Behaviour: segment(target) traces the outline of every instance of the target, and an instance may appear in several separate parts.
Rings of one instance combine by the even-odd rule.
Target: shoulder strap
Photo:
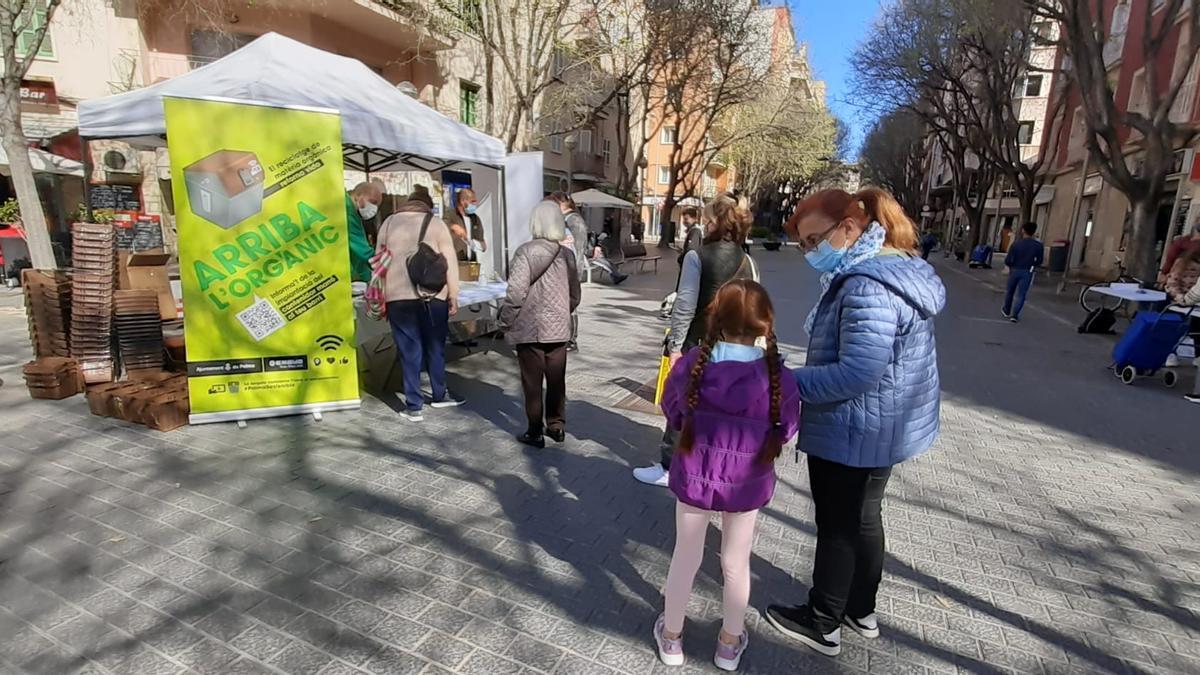
[[[432,217],[432,213],[427,213],[424,217],[420,231],[418,240],[418,244],[424,241],[427,232],[428,226],[431,221]]]
[[[555,245],[559,250],[555,252],[555,255],[551,258],[550,263],[539,272],[536,276],[532,277],[528,287],[532,289],[541,278],[551,269],[558,258],[565,250],[561,246]]]

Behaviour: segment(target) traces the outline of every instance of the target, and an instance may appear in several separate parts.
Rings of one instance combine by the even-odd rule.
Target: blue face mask
[[[475,215],[477,208],[476,204],[468,204],[464,210],[467,215]]]
[[[833,247],[828,240],[822,240],[815,249],[805,253],[805,260],[816,270],[823,273],[832,272],[839,264],[848,251],[848,247],[838,249]]]

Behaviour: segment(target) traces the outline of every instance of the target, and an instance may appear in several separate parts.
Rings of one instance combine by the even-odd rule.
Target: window
[[[210,30],[192,30],[190,37],[191,53],[189,57],[189,66],[194,69],[212,62],[225,56],[245,46],[254,40],[256,36],[248,34],[232,33]]]
[[[19,60],[29,53],[38,30],[46,24],[47,20],[46,4],[44,0],[39,0],[27,6],[22,16],[17,18],[17,25],[26,24],[27,28],[16,35],[16,55]],[[54,52],[49,32],[47,32],[36,54],[36,58],[54,58]],[[26,13],[33,12],[31,17]]]
[[[1122,56],[1130,15],[1130,5],[1129,0],[1122,0],[1114,7],[1109,34],[1103,49],[1103,59],[1106,66],[1110,66]]]
[[[593,153],[593,132],[589,129],[585,129],[578,132],[578,143],[577,148],[579,152],[584,155],[589,155]]]
[[[555,77],[561,76],[567,68],[568,64],[568,60],[566,52],[561,48],[555,48],[553,55],[552,71]]]
[[[478,126],[479,120],[478,109],[480,89],[478,85],[463,81],[460,81],[460,107],[459,114],[461,123],[474,127]]]
[[[660,143],[663,145],[673,145],[676,143],[677,135],[677,131],[676,127],[664,127],[660,134]]]
[[[464,32],[471,34],[477,34],[481,33],[483,24],[482,15],[481,0],[462,0],[461,7],[461,16]]]
[[[1033,143],[1034,127],[1035,125],[1033,121],[1020,122],[1018,129],[1018,142],[1022,145],[1028,145]]]
[[[1129,98],[1126,108],[1129,113],[1145,113],[1148,105],[1148,96],[1145,70],[1143,69],[1135,73],[1130,86]]]
[[[552,152],[559,154],[563,153],[563,136],[556,134],[550,136],[550,140],[549,144]]]
[[[1033,33],[1035,37],[1035,44],[1042,44],[1051,39],[1053,32],[1053,26],[1051,22],[1043,20],[1034,22],[1032,26]]]
[[[658,169],[658,183],[661,185],[670,185],[670,168],[666,166],[659,166]]]
[[[603,142],[603,153],[602,151],[604,165],[607,165],[611,163],[612,155],[611,146],[612,148],[612,143],[611,139],[604,139]]]
[[[1186,66],[1188,70],[1170,112],[1170,121],[1181,124],[1190,121],[1193,115],[1197,93],[1197,85],[1200,78],[1200,59],[1183,51],[1188,40],[1187,29],[1181,30],[1180,42],[1180,51],[1176,55],[1172,76],[1172,81],[1178,74],[1179,70]]]
[[[1082,160],[1086,152],[1085,143],[1087,132],[1087,125],[1084,111],[1081,107],[1077,107],[1073,114],[1071,127],[1068,140],[1067,157],[1067,162],[1072,163]]]
[[[1024,91],[1024,96],[1029,97],[1037,97],[1041,95],[1043,83],[1043,75],[1028,75],[1025,80]]]

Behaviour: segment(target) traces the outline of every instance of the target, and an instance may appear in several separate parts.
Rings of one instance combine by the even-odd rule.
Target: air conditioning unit
[[[98,165],[106,172],[112,174],[141,174],[141,169],[137,151],[129,147],[110,147],[101,151]]]

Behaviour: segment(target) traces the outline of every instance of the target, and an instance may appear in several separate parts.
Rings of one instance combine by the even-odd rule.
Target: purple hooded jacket
[[[757,458],[770,430],[770,382],[764,358],[749,362],[733,361],[711,362],[706,365],[701,383],[697,408],[692,412],[695,436],[692,450],[686,454],[675,451],[670,466],[669,486],[680,501],[699,509],[723,512],[744,512],[764,507],[774,495],[775,473],[773,464],[761,464]],[[672,429],[681,430],[688,415],[687,395],[691,371],[701,350],[693,348],[675,365],[664,387],[662,409]],[[799,424],[799,396],[795,379],[788,369],[780,367],[781,398],[780,419],[784,443],[797,435]]]

